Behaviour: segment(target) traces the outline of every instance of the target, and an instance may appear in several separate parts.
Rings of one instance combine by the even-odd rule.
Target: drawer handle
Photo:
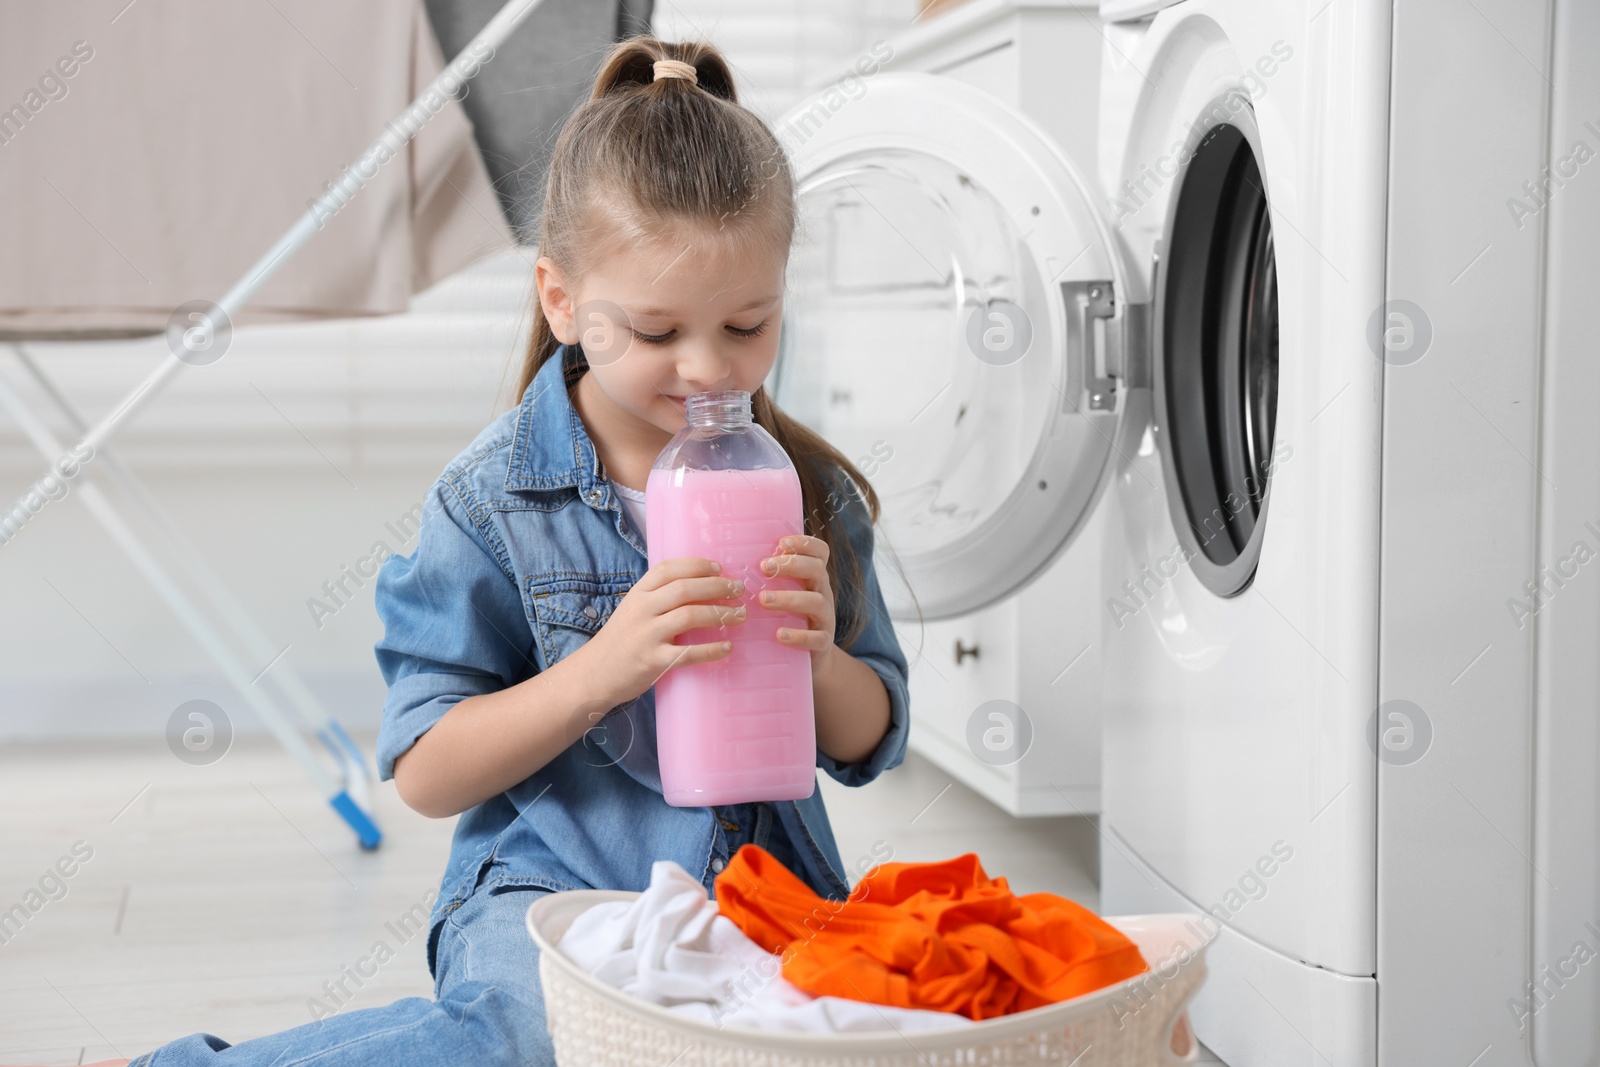
[[[959,637],[956,639],[955,662],[959,666],[968,655],[975,659],[979,657],[979,646],[975,644],[969,647],[964,645]]]

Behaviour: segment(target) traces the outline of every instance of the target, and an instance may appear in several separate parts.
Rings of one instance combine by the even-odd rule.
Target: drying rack
[[[76,494],[153,587],[233,687],[302,768],[336,814],[350,826],[363,849],[377,849],[383,835],[372,813],[369,790],[375,778],[370,761],[294,670],[286,663],[275,671],[276,694],[257,685],[245,666],[247,656],[259,662],[275,655],[266,636],[138,478],[106,448],[111,436],[184,368],[216,361],[208,350],[230,332],[232,320],[252,296],[286,263],[416,135],[438,109],[428,101],[456,95],[508,36],[543,0],[510,0],[346,170],[218,302],[199,310],[183,305],[194,325],[180,331],[168,326],[168,356],[100,421],[90,426],[20,343],[8,343],[13,355],[80,439],[67,448],[39,415],[26,404],[4,367],[0,367],[0,405],[15,419],[33,446],[54,464],[0,518],[7,520],[9,540],[45,505],[29,506],[29,501],[52,501],[51,484],[74,478],[90,463],[103,467],[109,479],[172,550],[164,563],[97,484],[84,479]],[[305,737],[313,732],[333,762],[331,767]]]

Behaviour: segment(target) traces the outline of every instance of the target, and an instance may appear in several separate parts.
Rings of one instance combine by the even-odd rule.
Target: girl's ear
[[[551,258],[542,255],[535,263],[536,286],[543,313],[553,336],[562,344],[574,344],[579,340],[574,320],[575,310],[571,293],[559,269]]]

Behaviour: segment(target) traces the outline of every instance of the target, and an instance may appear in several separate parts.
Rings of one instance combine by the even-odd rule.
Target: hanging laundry
[[[496,51],[494,58],[474,80],[474,90],[461,102],[503,208],[521,244],[536,245],[547,172],[557,133],[571,111],[588,97],[609,44],[632,34],[650,32],[654,0],[542,0],[540,5]],[[427,13],[445,54],[452,56],[464,48],[501,8],[504,0],[425,0]]]
[[[845,902],[822,898],[758,846],[745,844],[714,881],[718,909],[765,950],[783,953],[783,977],[812,995],[852,998],[882,1005],[958,1013],[976,1021],[1034,1008],[1092,992],[1148,970],[1146,962],[1130,939],[1079,904],[1050,893],[1012,894],[1004,877],[988,878],[974,853],[935,863],[886,862],[867,871]]]
[[[313,0],[282,0],[268,4],[196,4],[175,0],[110,0],[89,4],[26,4],[8,12],[0,43],[0,69],[15,75],[0,91],[0,202],[6,203],[5,255],[0,258],[0,338],[132,337],[161,332],[180,303],[219,300],[331,186],[346,187],[345,173],[446,65],[420,0],[375,4],[329,4]],[[234,318],[236,325],[404,312],[412,296],[477,260],[513,246],[513,237],[458,99],[438,98],[436,114],[275,274]]]

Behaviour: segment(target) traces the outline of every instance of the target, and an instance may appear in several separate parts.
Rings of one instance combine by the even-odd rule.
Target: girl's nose
[[[726,388],[731,377],[731,369],[728,362],[711,351],[699,349],[684,354],[676,368],[681,380],[691,387],[685,392],[697,392]]]

